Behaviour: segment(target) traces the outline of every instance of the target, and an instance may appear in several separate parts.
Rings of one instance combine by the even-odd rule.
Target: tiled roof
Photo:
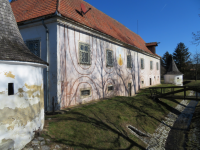
[[[133,32],[123,25],[114,19],[105,14],[86,2],[82,0],[18,0],[11,3],[12,8],[17,21],[17,22],[21,22],[32,19],[52,14],[56,12],[57,11],[63,16],[71,19],[82,24],[97,30],[113,37],[123,42],[131,45],[143,50],[144,51],[153,54],[150,50],[146,47],[145,42],[140,36]],[[85,15],[81,16],[77,11],[81,11],[81,4],[84,4],[87,10],[90,8],[92,9],[87,13]]]
[[[31,53],[29,49],[26,46],[24,42],[17,26],[17,24],[10,5],[8,0],[0,0],[0,21],[0,60],[6,60],[19,61],[32,62],[36,63],[47,64],[47,63],[35,55]]]

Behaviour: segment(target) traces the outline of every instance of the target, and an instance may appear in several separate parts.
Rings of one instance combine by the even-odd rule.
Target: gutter
[[[47,86],[46,90],[47,88],[46,97],[47,97],[46,104],[46,111],[50,110],[49,109],[49,66],[47,66],[47,70],[46,73],[47,71],[46,78],[46,88]],[[49,65],[49,31],[45,23],[44,22],[44,18],[42,21],[44,28],[45,26],[46,32],[46,42],[47,52],[47,56],[46,60]]]

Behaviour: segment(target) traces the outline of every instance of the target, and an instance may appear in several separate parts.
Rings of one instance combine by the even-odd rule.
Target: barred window
[[[144,69],[144,60],[145,59],[141,58],[141,69]]]
[[[26,46],[27,46],[32,53],[39,57],[40,57],[40,40],[29,40],[25,41]]]
[[[82,64],[90,64],[90,45],[88,44],[79,42],[79,62]]]
[[[127,55],[127,68],[132,68],[132,65],[131,62],[132,64],[131,55]]]
[[[82,90],[81,92],[81,96],[89,96],[90,94],[90,90]]]
[[[153,61],[150,61],[150,70],[153,70]]]
[[[157,66],[157,70],[159,70],[159,66],[157,61],[156,66]]]
[[[110,67],[114,66],[113,65],[113,51],[111,50],[106,50],[106,65]]]
[[[113,89],[113,85],[109,85],[111,86],[108,86],[108,91],[113,91],[114,87]]]

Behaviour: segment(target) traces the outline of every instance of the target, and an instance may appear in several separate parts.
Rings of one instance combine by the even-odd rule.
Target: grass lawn
[[[65,114],[49,115],[46,116],[46,119],[51,118],[49,122],[48,133],[52,138],[53,141],[68,145],[68,146],[77,148],[78,150],[87,149],[105,150],[118,149],[130,149],[132,150],[145,149],[147,145],[141,141],[136,137],[127,129],[127,125],[131,125],[135,127],[144,132],[152,134],[157,127],[164,118],[170,111],[179,114],[181,113],[173,108],[182,100],[162,99],[157,102],[154,101],[148,97],[150,90],[144,89],[139,91],[137,95],[133,97],[121,97],[119,96],[103,100],[99,100],[98,102],[85,105],[81,105],[81,107],[70,109],[69,111],[65,111]],[[161,86],[173,86],[170,84],[166,84],[164,85],[158,85]]]

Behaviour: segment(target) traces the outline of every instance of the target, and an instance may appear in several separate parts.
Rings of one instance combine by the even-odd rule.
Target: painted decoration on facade
[[[120,47],[118,47],[116,51],[116,58],[119,66],[122,66],[123,65],[124,57],[124,52],[122,48]]]

